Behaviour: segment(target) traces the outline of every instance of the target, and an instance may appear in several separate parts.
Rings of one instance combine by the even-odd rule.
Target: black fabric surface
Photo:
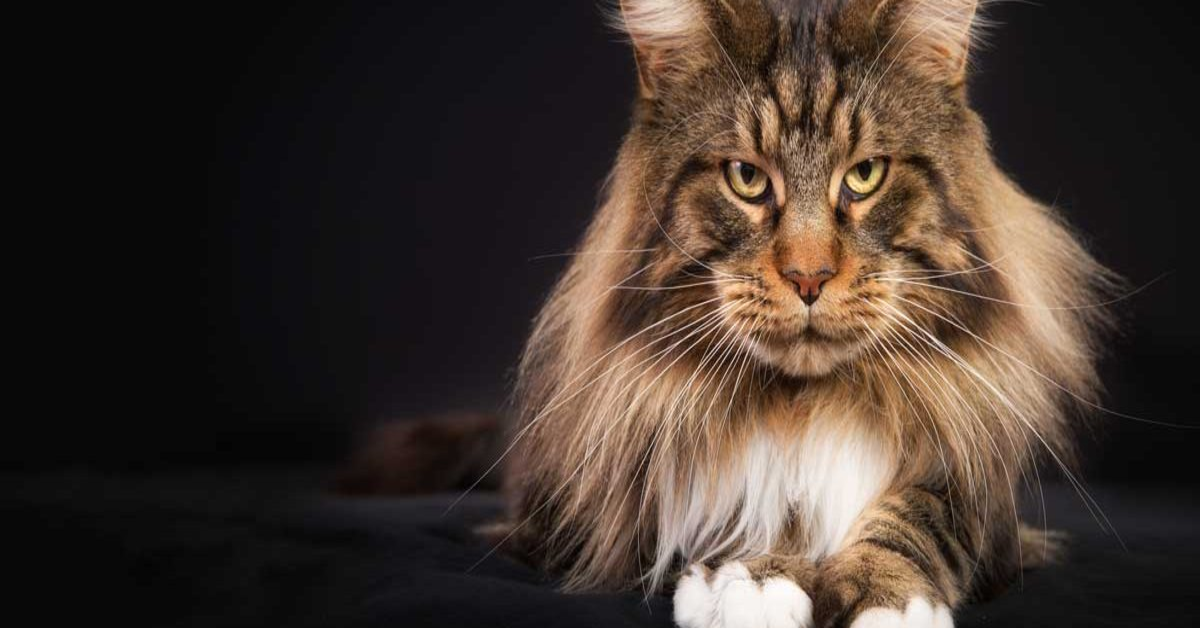
[[[5,587],[12,598],[7,614],[37,618],[37,625],[58,625],[67,620],[134,626],[604,626],[670,626],[671,602],[661,595],[645,601],[640,593],[564,596],[534,570],[497,553],[475,565],[489,550],[468,531],[498,512],[500,501],[495,494],[475,494],[443,517],[453,495],[405,499],[343,499],[322,494],[323,469],[241,469],[138,475],[86,472],[1,475],[6,570],[18,585]],[[1049,524],[1072,535],[1068,559],[1059,566],[1026,573],[1023,581],[998,598],[960,613],[957,626],[1200,626],[1200,508],[1191,489],[1097,487],[1090,489],[1126,544],[1103,532],[1071,489],[1053,485],[1045,490]]]

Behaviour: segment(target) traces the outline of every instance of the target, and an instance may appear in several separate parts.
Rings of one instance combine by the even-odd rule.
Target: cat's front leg
[[[812,624],[812,600],[809,593],[816,572],[811,563],[801,558],[762,558],[748,561],[729,561],[713,568],[698,564],[688,567],[678,581],[674,596],[674,620],[682,628],[809,628]]]
[[[815,583],[814,613],[817,626],[843,628],[953,628],[952,614],[967,590],[975,559],[964,539],[969,537],[965,522],[953,520],[946,495],[920,488],[911,488],[886,497],[864,515],[857,534],[839,553],[822,561]]]

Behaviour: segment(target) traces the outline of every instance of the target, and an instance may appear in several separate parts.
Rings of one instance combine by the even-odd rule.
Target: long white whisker
[[[1012,360],[1051,385],[1087,406],[1110,415],[1149,424],[1180,429],[1191,430],[1200,429],[1200,426],[1185,425],[1146,419],[1113,411],[1083,397],[1077,393],[1069,389],[1031,365],[978,335],[959,323],[923,306],[911,299],[896,295],[897,298],[941,319],[969,335],[981,344],[998,352],[1002,355]]]
[[[864,278],[892,277],[907,278],[917,275],[916,279],[926,281],[970,274],[977,274],[999,269],[997,265],[1008,256],[1004,254],[997,259],[972,268],[959,271],[950,271],[920,268],[921,269],[900,269],[876,272],[864,275]]]
[[[642,458],[642,465],[639,465],[639,469],[655,450],[655,446],[662,432],[660,431],[656,431],[645,451]],[[624,503],[636,482],[636,476],[631,478],[628,486],[622,498],[621,504]],[[709,332],[705,334],[694,343],[693,347],[700,343],[712,333],[716,331],[719,327],[719,323],[711,328]],[[637,527],[640,529],[641,508],[640,507]],[[609,492],[611,493],[612,487],[616,484],[610,484]],[[642,377],[640,376],[634,380],[635,382]],[[684,352],[686,353],[692,349],[690,348]],[[643,503],[644,505],[645,494],[644,492]],[[649,481],[649,476],[644,479]],[[613,525],[617,522],[614,520]],[[636,531],[634,536],[637,536]]]
[[[890,347],[892,351],[887,352],[888,361],[896,365],[893,373],[898,372],[916,392],[916,387],[912,380],[908,375],[903,366],[898,363],[897,359],[895,342],[876,336],[877,340],[883,341],[883,346]],[[968,491],[974,498],[973,502],[976,510],[979,510],[979,504],[981,497],[986,502],[990,493],[990,488],[984,475],[983,495],[981,496],[974,487],[974,483],[973,474],[968,473],[966,478],[968,482]],[[985,532],[980,537],[976,546],[974,556],[976,557],[973,562],[972,571],[972,575],[977,570],[980,562],[978,557],[982,555],[982,551],[986,542],[986,535],[988,516],[988,511],[983,508],[984,516],[981,527]],[[910,408],[915,412],[915,408],[901,385],[900,390]],[[918,401],[928,410],[922,398],[918,395]],[[945,463],[944,454],[942,454],[943,464],[945,469]],[[952,520],[954,520],[953,509],[951,505]],[[933,433],[937,433],[935,425]],[[941,442],[939,437],[939,447]],[[892,370],[890,366],[888,370]],[[972,451],[978,455],[973,449]]]
[[[621,422],[613,421],[601,437],[600,442],[590,446],[586,454],[568,477],[539,507],[531,512],[521,523],[516,526],[481,558],[466,571],[471,572],[496,552],[505,543],[546,507],[563,491],[590,460],[595,451],[604,443],[607,437]],[[703,336],[683,352],[656,377],[646,385],[643,391],[648,390],[677,362],[683,358],[691,348],[695,347],[703,338]],[[667,353],[693,336],[701,330],[696,330],[683,339],[656,354],[665,357]],[[641,376],[633,379],[622,392],[641,380]],[[658,359],[641,373],[645,374],[663,358]]]
[[[907,346],[910,353],[924,363],[923,367],[927,372],[936,373],[945,382],[945,386],[939,386],[943,392],[950,392],[957,397],[962,407],[967,408],[970,412],[969,417],[973,419],[988,440],[995,455],[995,460],[1000,464],[1006,479],[1012,508],[1014,526],[1019,530],[1019,518],[1016,499],[1013,489],[1013,480],[1004,456],[1000,451],[995,439],[971,404],[963,397],[961,393],[940,370],[936,368],[927,352],[923,358],[915,347],[908,343],[904,337],[893,331],[902,342]],[[927,347],[931,347],[949,357],[950,350],[943,343],[933,344],[920,335],[915,335],[914,340],[923,342]],[[873,304],[867,302],[880,313],[905,329],[912,330],[905,324]],[[1017,444],[1012,440],[1012,436],[1006,429],[1005,433],[1014,449]],[[896,308],[885,302],[886,306],[900,314],[904,314]]]
[[[617,254],[631,254],[652,252],[656,250],[651,248],[645,248],[641,249],[631,249],[597,250],[569,251],[560,253],[542,254],[531,257],[526,261],[537,261],[546,259],[583,256]]]
[[[630,342],[651,330],[697,308],[713,303],[723,298],[718,296],[680,310],[642,329],[611,348],[564,385],[560,391],[547,402],[547,406],[525,425],[513,438],[509,445],[491,465],[457,498],[448,506],[443,516],[455,507],[489,475],[493,472],[516,447],[526,434],[544,417],[579,394],[626,362],[660,341],[670,337],[669,335],[652,341],[637,351],[626,357],[560,402],[559,399],[577,382],[606,358]],[[676,334],[688,328],[690,324],[676,331]],[[702,318],[692,325],[701,322]]]
[[[912,285],[939,290],[992,302],[1018,307],[1048,311],[1074,311],[1096,309],[1112,305],[1131,298],[1165,277],[1168,274],[1162,274],[1149,282],[1129,293],[1103,302],[1088,304],[1061,306],[1049,306],[1016,302],[953,288],[896,277],[884,277],[876,278],[877,281]]]
[[[1013,416],[1023,423],[1028,430],[1039,440],[1047,452],[1060,468],[1064,475],[1080,495],[1089,510],[1095,509],[1092,514],[1095,518],[1098,513],[1097,523],[1101,525],[1102,530],[1110,531],[1124,548],[1125,544],[1099,505],[1060,457],[1057,452],[1036,428],[1033,423],[1025,414],[1023,410],[1019,408],[974,367],[960,357],[955,363],[989,389],[994,396],[1009,409]],[[916,328],[926,337],[940,343],[932,334],[922,328]],[[965,332],[979,338],[976,334],[964,328],[960,328]]]
[[[658,287],[622,286],[615,288],[620,290],[653,292],[681,290],[686,289],[711,285],[719,285],[735,283],[743,283],[742,279],[718,279],[714,280],[673,286]]]

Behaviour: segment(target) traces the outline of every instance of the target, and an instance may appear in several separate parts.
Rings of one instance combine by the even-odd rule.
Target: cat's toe
[[[789,627],[808,628],[812,623],[812,601],[805,591],[794,582],[786,578],[774,577],[764,581],[761,589],[767,628],[780,628]]]
[[[810,597],[795,583],[783,577],[771,577],[760,582],[755,579],[747,567],[739,562],[729,562],[713,573],[702,567],[694,566],[680,579],[674,598],[676,623],[683,628],[810,628],[812,621],[812,605]]]
[[[850,628],[953,628],[954,624],[949,608],[941,604],[933,604],[927,599],[919,597],[911,599],[903,610],[879,607],[867,609],[859,614],[851,624]]]
[[[712,628],[715,617],[715,597],[708,582],[709,572],[705,567],[693,564],[678,581],[673,600],[673,615],[676,624],[682,628]]]

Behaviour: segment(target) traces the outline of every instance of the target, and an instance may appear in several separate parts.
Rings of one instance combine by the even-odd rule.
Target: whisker
[[[925,281],[970,274],[977,274],[994,270],[999,270],[998,265],[1008,255],[1004,255],[994,260],[975,267],[959,271],[950,271],[930,269],[900,269],[870,273],[862,277],[866,278],[892,277],[903,278],[913,275],[921,274],[916,278]]]
[[[571,251],[538,255],[528,258],[529,262],[555,258],[597,255],[646,253],[655,251],[657,249],[647,248],[641,249],[593,250]]]
[[[893,349],[885,353],[879,350],[881,356],[886,355],[886,363],[890,363],[889,368],[906,403],[913,412],[914,416],[918,416],[914,406],[904,387],[899,385],[899,380],[896,376],[897,371],[910,385],[916,388],[911,379],[906,373],[904,367],[897,362],[897,358],[895,354],[895,345],[889,340],[876,336],[877,340],[882,342],[881,348],[886,347]],[[980,497],[978,493],[974,488],[974,481],[972,475],[968,473],[967,477],[968,485],[968,492],[975,496],[974,504],[976,509],[978,508]],[[981,555],[986,540],[985,535],[981,535],[976,550],[976,556]],[[938,440],[939,454],[943,463],[943,468],[949,473],[948,467],[946,469],[945,457],[944,453],[941,449],[941,440],[939,436]],[[986,501],[989,490],[985,477],[983,497]],[[974,561],[972,573],[977,569],[980,561],[977,557]],[[952,506],[951,505],[952,522],[957,525]],[[986,530],[986,510],[982,527]],[[918,395],[918,399],[928,412],[923,400]],[[933,426],[934,433],[937,434],[936,426]],[[873,331],[868,328],[872,335],[875,335]],[[894,370],[891,365],[895,366]]]
[[[939,290],[992,302],[1018,307],[1049,311],[1075,311],[1102,308],[1128,299],[1140,293],[1170,274],[1165,272],[1138,288],[1124,295],[1100,303],[1063,306],[1049,306],[1016,302],[971,292],[933,284],[893,277],[875,279],[878,281],[914,285]]]
[[[678,244],[665,228],[658,216],[653,206],[645,176],[643,172],[642,182],[643,196],[648,210],[660,231],[668,242],[694,263],[711,271],[716,275],[744,279],[749,279],[749,277],[729,274],[714,268],[697,259]],[[723,135],[735,132],[731,130],[726,130],[715,134],[688,153],[689,157],[715,139]]]
[[[720,352],[721,357],[717,361],[715,369],[709,369],[710,376],[720,371],[724,370],[725,359],[729,355],[728,351],[735,343],[729,342],[740,335],[746,326],[744,321],[736,326],[731,326],[717,343],[717,347],[725,345],[726,349]],[[695,409],[695,403],[703,394],[711,380],[707,375],[702,388],[693,392],[690,407]],[[656,558],[654,570],[650,573],[656,574],[661,573],[662,561],[668,555],[662,554]],[[644,495],[639,510],[639,526],[642,513],[648,508],[648,494]],[[696,447],[696,433],[693,434],[691,463],[694,470]],[[709,416],[708,414],[702,414],[700,431],[706,429]],[[681,422],[677,420],[670,422],[673,424],[672,435],[678,432]],[[686,391],[691,390],[690,386],[682,389],[676,400]],[[714,398],[718,395],[721,388],[719,384],[714,393]],[[696,373],[688,380],[693,381]],[[685,412],[678,416],[688,416]]]
[[[1098,503],[1071,471],[1055,450],[1020,408],[1015,404],[973,366],[953,352],[946,354],[966,373],[971,375],[990,390],[993,395],[1010,410],[1012,416],[1018,419],[1038,439],[1083,500],[1085,505],[1104,531],[1112,533],[1122,547],[1126,547],[1123,541]],[[949,349],[928,331],[918,326],[916,330],[936,344]],[[892,310],[908,318],[901,310],[892,306]],[[968,333],[975,336],[972,332],[963,328]]]
[[[457,498],[449,505],[443,515],[447,514],[454,508],[489,475],[493,472],[516,447],[528,432],[543,418],[631,359],[655,344],[671,336],[663,336],[652,341],[634,353],[620,361],[560,402],[559,399],[578,381],[610,355],[637,338],[654,328],[697,308],[713,303],[723,298],[718,296],[683,309],[649,325],[611,348],[564,385],[561,391],[547,402],[547,406],[525,425],[513,438],[509,445],[491,465]],[[678,333],[720,312],[721,307],[697,321],[676,331]]]
[[[742,279],[718,279],[714,280],[674,286],[657,287],[627,286],[622,286],[615,288],[620,290],[639,291],[654,292],[680,290],[711,285],[719,285],[735,283],[743,283]]]
[[[1179,424],[1142,418],[1122,413],[1109,409],[1086,398],[1071,390],[1027,363],[968,329],[960,323],[925,307],[915,301],[896,294],[895,297],[943,320],[949,324],[966,333],[983,345],[992,349],[1022,366],[1030,372],[1081,403],[1093,409],[1114,416],[1138,422],[1165,427],[1188,430],[1200,429],[1200,426]]]
[[[550,504],[563,491],[590,460],[595,451],[600,447],[615,428],[622,423],[614,421],[609,426],[602,436],[600,442],[590,447],[586,454],[568,477],[541,505],[530,513],[521,523],[516,526],[482,557],[467,569],[468,574],[494,554],[502,546],[530,521]],[[655,355],[662,356],[652,364],[637,377],[632,380],[622,391],[626,391],[635,384],[671,350],[686,341],[701,330],[696,331]],[[656,377],[643,388],[643,393],[648,390],[676,363],[680,360],[703,339],[703,337],[693,343],[688,349],[683,352]],[[717,327],[711,325],[709,332]]]
[[[748,277],[731,275],[718,270],[702,262],[694,257],[675,241],[667,231],[655,211],[650,197],[645,174],[646,170],[644,167],[641,183],[644,200],[649,211],[659,230],[671,245],[678,250],[691,261],[719,275],[744,279],[751,279]],[[726,118],[734,124],[738,124],[737,119],[725,113],[707,110],[691,114],[671,127],[661,140],[650,151],[646,159],[647,163],[657,156],[662,147],[686,121],[702,115],[713,115]],[[689,157],[718,137],[736,132],[732,130],[726,130],[713,135],[688,153]]]
[[[902,336],[897,336],[907,346],[910,354],[924,362],[923,368],[932,373],[937,373],[947,385],[942,388],[943,392],[952,392],[958,399],[962,407],[967,408],[970,412],[969,418],[973,419],[988,440],[995,455],[995,460],[1000,464],[1006,479],[1015,527],[1019,530],[1019,518],[1011,473],[1005,460],[1005,456],[1000,451],[995,439],[975,410],[972,404],[968,403],[959,390],[951,383],[947,377],[934,366],[927,352],[922,358],[913,346],[906,341]],[[914,340],[923,342],[927,347],[938,351],[949,357],[950,349],[940,342],[936,346],[921,336],[913,336]],[[876,306],[872,303],[868,302],[878,312],[903,328],[908,329],[907,325]],[[1009,440],[1011,446],[1016,447],[1011,435],[1005,429],[1005,433]],[[896,311],[900,312],[888,303],[883,304]],[[955,421],[950,425],[956,425]]]

